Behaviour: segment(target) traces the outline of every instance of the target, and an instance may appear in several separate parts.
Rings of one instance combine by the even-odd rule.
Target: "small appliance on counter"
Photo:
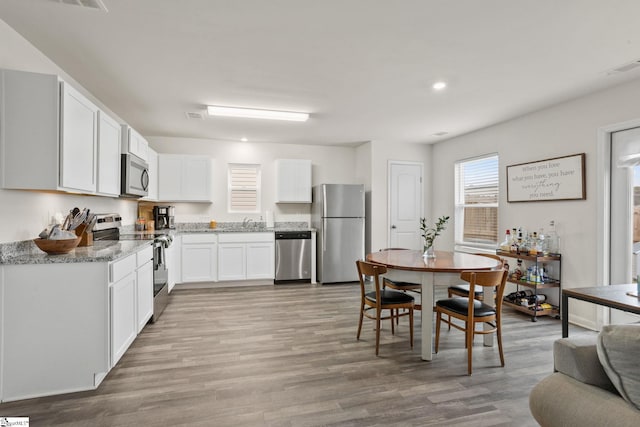
[[[153,217],[155,228],[159,230],[164,229],[175,229],[175,219],[174,215],[175,211],[175,206],[153,206]]]

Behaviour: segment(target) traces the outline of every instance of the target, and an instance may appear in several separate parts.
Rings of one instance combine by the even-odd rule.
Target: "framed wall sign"
[[[507,183],[507,202],[515,202],[549,201],[556,200],[586,200],[585,171],[585,153],[542,160],[533,162],[511,165],[506,167]]]

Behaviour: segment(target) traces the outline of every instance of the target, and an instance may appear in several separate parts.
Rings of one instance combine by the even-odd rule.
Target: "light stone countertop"
[[[92,262],[110,262],[136,252],[144,246],[150,244],[155,234],[164,234],[177,235],[203,233],[250,233],[292,231],[317,231],[313,228],[310,228],[306,222],[286,222],[276,223],[274,227],[267,228],[264,222],[253,222],[247,227],[238,222],[218,223],[217,228],[210,228],[208,223],[178,223],[176,228],[150,231],[133,231],[133,226],[123,226],[120,231],[122,240],[116,241],[105,240],[99,241],[94,241],[93,246],[77,247],[68,254],[56,255],[49,255],[39,249],[31,240],[0,244],[0,265],[46,264]],[[133,235],[131,239],[126,238]]]
[[[110,262],[137,252],[145,246],[151,244],[151,240],[122,240],[120,241],[96,241],[92,246],[78,247],[67,254],[55,255],[49,255],[42,251],[31,241],[19,242],[18,248],[12,252],[3,247],[0,257],[0,265],[48,264],[65,263],[100,262]]]

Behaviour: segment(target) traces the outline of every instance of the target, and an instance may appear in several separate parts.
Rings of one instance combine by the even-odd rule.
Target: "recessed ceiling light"
[[[306,121],[310,117],[308,113],[281,111],[257,109],[235,107],[217,106],[208,105],[207,108],[208,114],[212,116],[237,117],[246,118],[269,119],[275,120],[298,121]]]
[[[440,81],[433,83],[432,88],[435,90],[441,90],[445,89],[447,85],[446,82]]]
[[[242,142],[246,142],[249,140],[245,137],[242,137],[241,140]]]

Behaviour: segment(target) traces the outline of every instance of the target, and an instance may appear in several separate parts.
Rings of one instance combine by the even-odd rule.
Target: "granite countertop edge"
[[[53,255],[49,255],[37,248],[32,241],[18,242],[16,252],[4,254],[5,250],[0,258],[0,265],[54,264],[67,263],[108,262],[114,261],[137,252],[146,245],[151,245],[151,240],[124,240],[122,241],[96,241],[92,246],[78,247],[67,254]]]

